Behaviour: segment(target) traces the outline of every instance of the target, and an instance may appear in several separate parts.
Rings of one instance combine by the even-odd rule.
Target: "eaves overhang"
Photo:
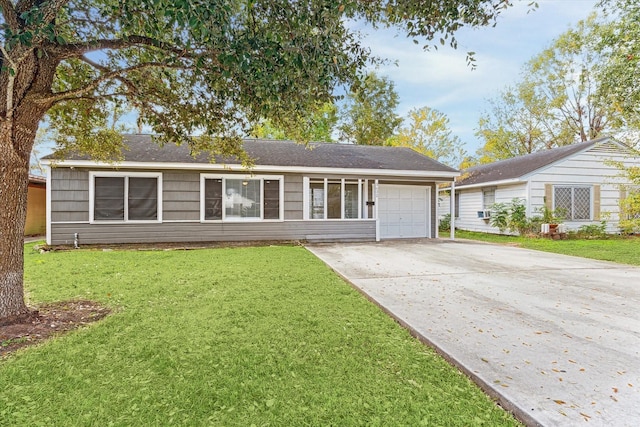
[[[132,162],[128,161],[109,163],[84,160],[61,160],[43,159],[41,163],[48,166],[54,167],[114,169],[175,170],[195,170],[245,173],[249,174],[260,173],[292,173],[315,174],[331,174],[365,176],[403,177],[408,178],[422,178],[427,177],[436,179],[440,178],[450,181],[461,175],[459,171],[404,170],[382,169],[342,168],[294,166],[256,165],[250,168],[237,164],[193,163],[149,162]]]
[[[472,184],[464,185],[456,184],[456,190],[471,189],[489,187],[521,183],[526,182],[522,177],[510,179],[505,180],[493,181]]]

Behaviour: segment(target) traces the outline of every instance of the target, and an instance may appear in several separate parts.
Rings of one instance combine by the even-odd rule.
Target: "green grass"
[[[633,265],[640,265],[640,237],[624,237],[614,236],[604,239],[582,239],[556,240],[540,238],[528,238],[456,230],[456,237],[502,244],[515,244],[524,248],[601,260]]]
[[[145,425],[290,426],[420,426],[517,425],[513,418],[498,407],[471,382],[350,287],[303,247],[283,246],[182,251],[75,251],[38,254],[26,246],[25,283],[31,303],[78,298],[98,300],[117,310],[109,318],[0,361],[0,425],[115,426]]]

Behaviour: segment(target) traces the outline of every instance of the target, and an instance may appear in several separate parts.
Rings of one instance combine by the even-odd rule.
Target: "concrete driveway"
[[[334,269],[422,339],[430,343],[527,424],[549,426],[640,426],[640,268],[503,246],[466,241],[413,240],[363,244],[312,245],[307,248]]]

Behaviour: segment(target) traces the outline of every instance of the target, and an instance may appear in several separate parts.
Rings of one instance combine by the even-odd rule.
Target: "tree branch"
[[[202,55],[192,53],[185,49],[181,49],[153,38],[135,35],[126,38],[114,39],[98,39],[80,43],[72,43],[57,47],[57,49],[62,55],[61,59],[79,57],[85,54],[93,51],[109,49],[113,50],[117,50],[140,45],[157,48],[164,51],[172,53],[182,58],[189,58],[196,59]]]
[[[110,79],[118,79],[130,72],[150,68],[161,68],[182,69],[189,68],[182,66],[174,66],[158,62],[150,62],[136,65],[118,70],[112,70],[102,75],[84,86],[66,91],[54,93],[51,96],[42,98],[36,101],[41,104],[54,104],[62,101],[84,97],[89,93],[94,90],[102,83]]]
[[[81,56],[80,60],[97,69],[101,71],[106,74],[113,72],[109,68],[90,59],[85,56]],[[135,84],[128,79],[121,75],[113,77],[121,82],[129,89],[130,93],[135,95],[140,94]]]
[[[0,9],[2,9],[2,13],[4,17],[5,21],[9,27],[13,32],[17,32],[21,26],[21,22],[19,17],[11,1],[9,0],[0,0]]]
[[[10,70],[7,73],[6,101],[6,109],[5,118],[10,119],[13,115],[14,108],[13,101],[13,96],[15,80],[15,73],[17,72],[17,68],[15,62],[11,58],[6,50],[4,46],[0,45],[0,47],[3,57],[9,62],[10,68],[13,72],[13,75]]]
[[[70,1],[68,0],[49,0],[43,3],[42,10],[42,21],[47,24],[51,23],[55,19],[59,12],[62,7]]]

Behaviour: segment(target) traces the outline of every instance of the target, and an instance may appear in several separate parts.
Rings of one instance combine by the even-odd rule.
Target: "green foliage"
[[[606,24],[601,27],[598,49],[604,57],[598,72],[598,77],[601,83],[599,90],[599,96],[606,102],[612,105],[615,110],[620,112],[628,125],[637,129],[640,125],[640,77],[638,71],[640,64],[640,29],[638,25],[640,18],[640,7],[635,0],[611,0],[601,2],[601,7],[607,20]]]
[[[442,216],[443,217],[439,219],[439,223],[438,227],[439,231],[444,232],[450,231],[451,223],[451,214],[447,214]]]
[[[282,129],[276,128],[270,119],[263,119],[259,124],[254,127],[251,133],[251,137],[280,140],[292,140],[324,142],[333,142],[333,132],[338,120],[338,109],[334,104],[326,103],[318,107],[320,108],[304,120],[305,125],[300,134],[296,135],[289,135]]]
[[[491,108],[481,116],[476,134],[485,141],[477,154],[480,164],[518,156],[542,150],[597,138],[604,133],[619,130],[623,124],[619,110],[614,104],[597,95],[597,90],[602,84],[597,71],[603,60],[602,52],[598,48],[603,24],[592,15],[555,39],[551,46],[532,58],[523,68],[521,81],[501,92],[491,103]]]
[[[548,113],[548,108],[541,100],[533,95],[533,88],[531,82],[521,82],[515,87],[509,87],[500,93],[497,98],[490,100],[490,111],[484,113],[479,120],[476,135],[484,141],[484,145],[477,151],[478,163],[483,164],[531,153],[546,147],[547,141],[546,136],[542,130]]]
[[[607,237],[606,228],[606,221],[602,220],[599,224],[592,224],[584,225],[580,226],[575,234],[575,238],[586,239],[602,239]],[[573,232],[569,234],[574,234]]]
[[[510,210],[508,205],[504,203],[494,203],[491,207],[490,226],[498,228],[502,232],[508,229],[509,225],[509,216]]]
[[[23,76],[23,59],[33,54],[43,66],[55,68],[55,79],[34,84],[34,93],[47,105],[76,112],[66,115],[69,123],[97,132],[105,104],[127,103],[137,111],[140,120],[167,141],[190,142],[190,134],[210,135],[213,145],[222,138],[232,139],[249,134],[254,125],[265,119],[271,120],[274,127],[294,136],[305,138],[306,119],[324,103],[334,103],[336,86],[357,89],[357,74],[367,66],[380,60],[371,57],[349,22],[367,22],[375,26],[390,26],[428,46],[437,33],[456,47],[454,34],[462,25],[477,26],[491,25],[507,4],[496,0],[470,0],[423,2],[364,2],[352,0],[340,3],[317,0],[306,0],[292,3],[287,0],[272,0],[263,2],[143,0],[94,0],[81,2],[8,2],[2,11],[0,42],[3,48],[2,74]],[[80,138],[82,133],[75,130],[69,139]],[[78,149],[85,147],[85,143],[74,143]],[[102,55],[86,55],[99,50]],[[59,130],[70,131],[71,126]]]
[[[526,215],[526,205],[520,198],[514,198],[508,203],[494,203],[491,208],[491,213],[490,222],[491,226],[498,228],[502,232],[508,230],[511,232],[516,232],[521,235],[529,234],[535,225]]]
[[[631,185],[626,188],[627,194],[625,198],[620,203],[620,218],[619,225],[622,232],[627,233],[640,233],[640,167],[636,166],[631,166],[625,168],[623,164],[618,164],[618,166]]]
[[[621,201],[621,217],[619,224],[621,231],[625,233],[640,233],[640,191],[632,191],[626,198]]]
[[[557,224],[563,222],[567,215],[565,209],[561,208],[558,208],[554,210],[550,209],[545,205],[535,210],[542,216],[540,218],[542,223],[549,224]]]
[[[408,123],[401,127],[398,132],[387,141],[387,145],[409,147],[427,156],[453,167],[458,167],[466,155],[463,144],[459,137],[453,135],[449,125],[449,118],[443,113],[430,107],[415,108],[409,112],[406,120]]]
[[[33,302],[88,298],[113,307],[116,313],[100,322],[0,361],[0,418],[3,426],[49,425],[186,425],[247,426],[252,425],[363,426],[367,425],[514,426],[518,423],[461,373],[410,334],[341,279],[304,248],[280,246],[182,251],[103,251],[81,250],[41,254],[26,246],[25,282]]]
[[[394,88],[394,83],[385,77],[379,77],[374,73],[370,71],[347,97],[339,128],[342,141],[363,145],[384,145],[393,134],[401,123],[401,118],[395,113],[398,105],[398,95]]]

